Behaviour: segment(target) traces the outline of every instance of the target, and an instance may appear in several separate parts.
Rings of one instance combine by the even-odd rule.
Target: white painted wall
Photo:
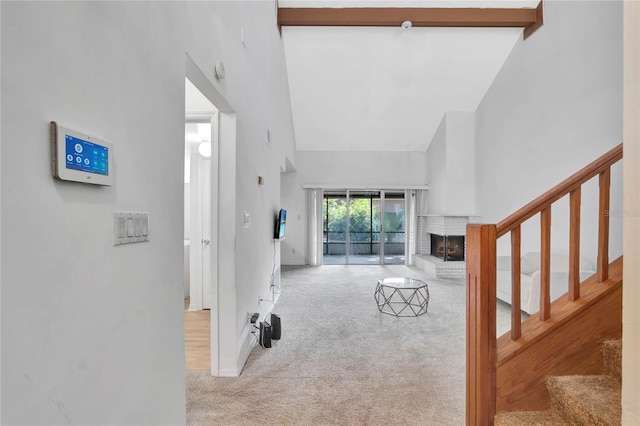
[[[1,242],[2,226],[0,226],[0,330],[2,330],[2,299],[1,294],[2,284],[2,265],[1,258],[2,260],[1,250],[2,245]],[[2,418],[2,402],[1,393],[2,373],[2,369],[0,368],[0,423]],[[2,8],[0,4],[0,44],[1,46],[2,32]],[[2,215],[1,190],[0,193],[0,225],[2,222]],[[0,366],[2,365],[2,343],[0,338]],[[2,77],[1,54],[0,57],[0,82],[2,81]],[[2,109],[0,104],[0,124],[2,121]],[[2,98],[2,84],[0,84],[0,101]],[[2,135],[0,131],[0,147],[1,145]],[[2,174],[0,172],[0,189],[1,187],[1,178]],[[0,156],[0,165],[1,163],[1,154]]]
[[[219,205],[230,207],[222,225],[226,266],[239,264],[226,275],[226,290],[233,289],[225,314],[229,319],[224,350],[232,349],[225,368],[239,371],[251,345],[245,312],[257,309],[256,295],[267,292],[272,265],[272,213],[280,204],[280,170],[286,158],[295,159],[292,124],[282,44],[275,23],[275,8],[268,2],[86,2],[2,2],[1,124],[2,150],[1,166],[2,298],[2,424],[185,424],[185,398],[183,328],[183,234],[184,84],[186,55],[190,56],[237,113],[237,144],[221,155],[231,154],[228,181],[238,185]],[[53,181],[49,167],[48,124],[51,120],[110,141],[115,149],[115,185],[105,188]],[[150,242],[112,247],[112,215],[115,210],[141,210],[150,212]],[[218,83],[210,73],[216,60],[223,60],[228,76]],[[235,212],[249,211],[252,216],[251,228],[243,229]],[[264,144],[267,128],[273,134],[271,151]],[[265,176],[266,185],[257,187],[256,175]],[[245,45],[240,43],[240,27],[244,27]]]
[[[368,185],[372,190],[382,185],[424,185],[426,178],[426,152],[340,152],[318,151],[298,151],[296,159],[296,171],[282,174],[281,188],[282,207],[288,209],[287,232],[286,239],[280,243],[281,247],[282,264],[295,265],[305,264],[306,248],[306,195],[302,185],[311,184],[323,184],[340,186],[349,185]]]
[[[473,112],[456,112],[446,113],[447,137],[447,153],[446,162],[449,173],[448,174],[447,190],[448,194],[446,214],[452,214],[471,215],[475,213],[475,127]]]
[[[544,25],[528,39],[517,43],[476,112],[477,194],[478,211],[483,222],[495,223],[563,180],[622,141],[622,2],[554,1],[545,3]],[[594,261],[597,239],[596,214],[597,197],[594,183],[583,188],[582,231],[582,255]],[[622,229],[621,204],[621,167],[617,166],[612,172],[611,227],[610,260],[621,254]],[[568,249],[568,201],[554,206],[552,221],[552,251],[566,253]],[[523,229],[523,251],[539,249],[539,218]],[[499,250],[508,250],[508,246],[501,244]]]
[[[640,375],[640,311],[638,307],[640,303],[640,264],[638,260],[640,256],[640,170],[637,166],[640,162],[640,11],[640,4],[636,2],[624,2],[624,9],[624,141],[624,156],[626,164],[634,166],[624,168],[624,256],[623,329],[623,358],[622,425],[629,426],[640,424],[640,383],[637,379]]]
[[[426,202],[427,212],[431,214],[442,214],[445,212],[447,203],[447,125],[446,127],[447,117],[445,113],[427,150],[427,168],[426,170],[429,189],[426,194]]]
[[[475,137],[474,112],[447,112],[444,116],[432,141],[427,150],[427,177],[431,187],[427,195],[427,208],[430,214],[451,215],[473,215],[475,211]]]

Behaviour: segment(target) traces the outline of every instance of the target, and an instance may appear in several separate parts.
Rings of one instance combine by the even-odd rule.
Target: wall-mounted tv
[[[276,239],[281,240],[285,238],[286,223],[286,219],[287,211],[284,209],[280,209],[277,219],[276,218],[274,237]]]

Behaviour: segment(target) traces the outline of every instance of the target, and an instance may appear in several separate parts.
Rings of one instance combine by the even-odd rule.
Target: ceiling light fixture
[[[401,28],[406,29],[408,29],[412,27],[412,21],[408,20],[407,21],[403,21],[401,24]]]
[[[206,158],[207,158],[211,156],[211,143],[207,141],[204,141],[199,144],[198,148],[199,154]]]

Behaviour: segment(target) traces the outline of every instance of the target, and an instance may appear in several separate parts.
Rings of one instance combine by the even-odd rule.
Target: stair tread
[[[550,411],[517,411],[513,412],[502,412],[495,415],[494,426],[520,426],[524,425],[531,426],[565,426],[567,423]]]
[[[606,425],[619,425],[621,421],[621,385],[614,377],[603,375],[594,375],[590,376],[567,376],[549,377],[547,385],[551,401],[552,410],[570,424]]]

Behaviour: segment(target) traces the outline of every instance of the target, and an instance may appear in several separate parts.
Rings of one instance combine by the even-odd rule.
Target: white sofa
[[[521,257],[521,309],[529,315],[539,311],[540,299],[540,252],[528,252]],[[551,302],[568,292],[568,269],[569,261],[567,256],[561,255],[551,255],[550,294]],[[511,258],[507,256],[497,256],[497,298],[511,305]],[[592,263],[585,259],[580,259],[580,278],[581,282],[595,273]]]

